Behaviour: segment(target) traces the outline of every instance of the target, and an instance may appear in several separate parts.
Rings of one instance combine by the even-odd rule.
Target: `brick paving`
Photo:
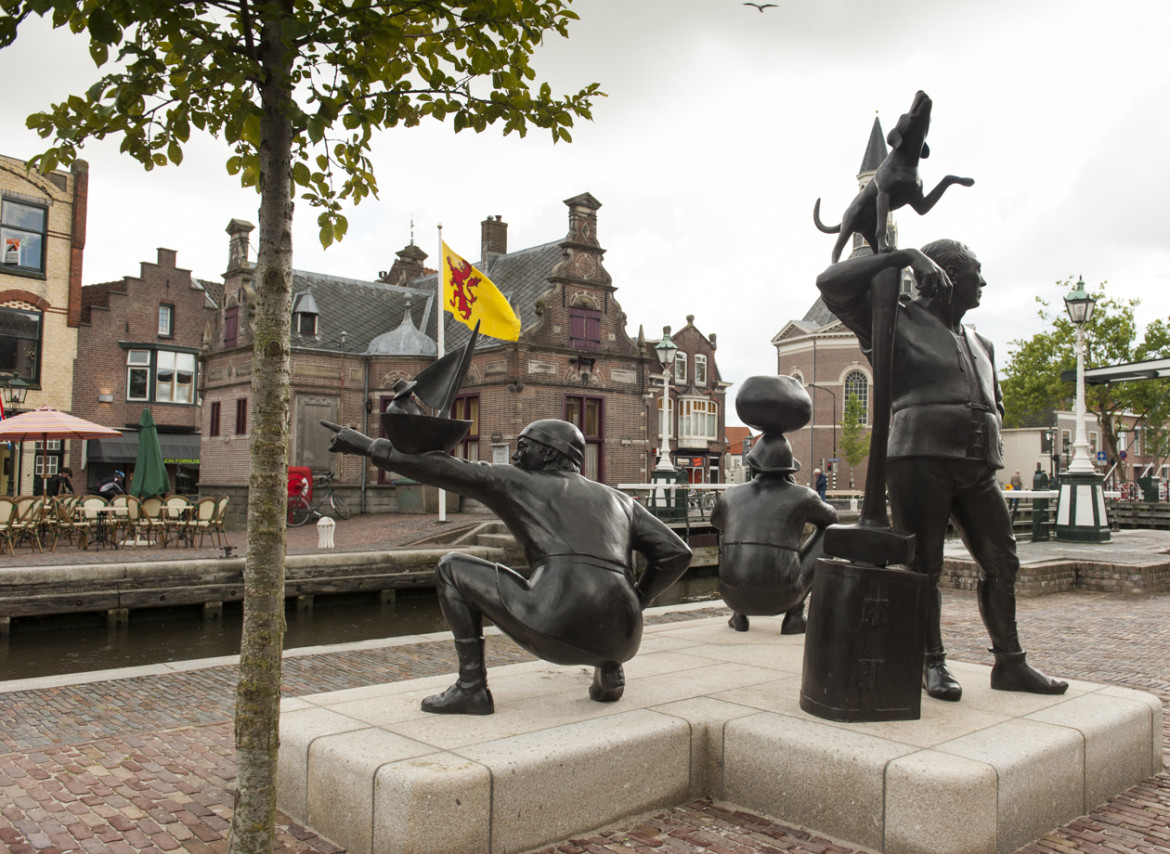
[[[349,520],[336,522],[335,537],[336,551],[368,551],[398,548],[432,536],[460,531],[496,519],[488,513],[450,513],[446,522],[439,522],[436,515],[356,514]],[[154,546],[111,548],[101,548],[95,545],[85,550],[62,540],[55,551],[38,552],[28,544],[18,547],[13,556],[4,551],[0,556],[0,571],[7,567],[54,566],[125,563],[165,560],[205,559],[222,557],[224,552],[207,537],[201,546],[170,545],[166,548]],[[287,529],[288,554],[317,553],[318,534],[314,524],[308,523],[302,527]],[[227,542],[234,547],[233,557],[242,556],[247,541],[243,531],[227,531]]]
[[[0,694],[0,848],[19,854],[27,852],[226,852],[235,774],[230,717],[235,674],[233,665],[191,671]],[[1018,621],[1031,660],[1054,674],[1150,691],[1170,703],[1170,596],[1144,598],[1072,593],[1020,600]],[[723,803],[697,801],[540,849],[540,854],[854,854],[864,851]],[[1170,853],[1170,775],[1163,772],[1021,850],[1027,854]],[[379,649],[290,657],[284,667],[284,692],[290,696],[454,671],[454,660],[448,642],[427,642]],[[989,663],[984,632],[971,593],[945,592],[944,627],[953,658]],[[333,854],[337,846],[280,816],[277,852]],[[488,647],[492,666],[530,659],[506,638],[493,637]],[[727,613],[720,606],[653,616],[655,622]]]

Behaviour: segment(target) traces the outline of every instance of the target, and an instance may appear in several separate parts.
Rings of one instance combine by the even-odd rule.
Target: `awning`
[[[137,460],[138,432],[133,430],[124,430],[120,437],[88,440],[88,459],[93,462],[106,463],[125,463],[132,464]],[[198,465],[200,461],[200,434],[163,434],[159,433],[159,437],[164,463],[175,464]]]

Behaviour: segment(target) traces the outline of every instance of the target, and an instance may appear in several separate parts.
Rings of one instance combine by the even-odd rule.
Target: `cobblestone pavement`
[[[235,774],[230,719],[235,667],[219,666],[200,670],[0,694],[0,844],[15,854],[30,852],[225,852]],[[1019,623],[1032,662],[1055,674],[1151,691],[1170,702],[1170,595],[1146,599],[1073,593],[1019,600]],[[541,849],[541,854],[764,854],[848,854],[861,851],[727,804],[698,801],[632,819],[604,830]],[[1170,854],[1170,775],[1163,772],[1021,850],[1027,854],[1129,852]],[[284,667],[284,689],[288,696],[454,671],[455,663],[447,642],[428,642],[370,650],[290,657]],[[987,642],[972,594],[945,592],[944,629],[954,658],[988,663]],[[280,816],[277,851],[336,853],[330,842]],[[528,660],[528,656],[504,637],[490,639],[489,665]],[[674,620],[728,613],[716,607],[652,616],[651,620]]]

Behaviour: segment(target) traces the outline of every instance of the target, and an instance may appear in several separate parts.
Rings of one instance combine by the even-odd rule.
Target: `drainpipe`
[[[364,435],[369,435],[369,424],[370,408],[366,407],[370,399],[369,374],[369,356],[363,360],[363,399],[362,403],[363,421],[363,427],[362,431]],[[368,466],[363,458],[363,464],[361,468],[360,487],[360,499],[359,504],[360,512],[364,514],[367,508],[367,494]]]

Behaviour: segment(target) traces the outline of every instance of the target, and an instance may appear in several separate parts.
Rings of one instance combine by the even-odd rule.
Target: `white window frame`
[[[699,354],[694,355],[694,385],[701,387],[706,387],[708,382],[707,377],[707,355]]]
[[[154,401],[164,403],[195,404],[195,380],[196,362],[194,354],[168,350],[157,350],[155,354],[155,382]],[[164,383],[163,377],[164,371],[170,371],[174,377],[169,383]],[[189,378],[185,383],[180,384],[178,378],[185,372]],[[164,393],[164,387],[168,387],[170,392]],[[179,395],[184,388],[187,393]]]
[[[862,377],[864,397],[853,392],[852,396],[856,397],[863,403],[861,425],[868,425],[870,421],[869,417],[870,407],[870,395],[871,385],[870,378],[861,370],[855,369],[848,371],[842,381],[843,395],[843,404],[851,396],[850,379],[856,376]]]
[[[157,332],[159,337],[170,338],[174,337],[174,306],[170,304],[160,303],[158,315],[158,328]]]
[[[131,349],[127,353],[127,374],[126,401],[150,401],[153,373],[151,350]],[[136,396],[131,393],[134,386],[133,377],[137,372],[145,375],[145,392],[140,396]]]
[[[715,442],[718,435],[718,403],[707,398],[699,397],[679,398],[679,408],[678,429],[680,442],[690,441]]]
[[[680,350],[676,353],[674,363],[674,382],[681,384],[687,383],[687,364],[688,354]]]

